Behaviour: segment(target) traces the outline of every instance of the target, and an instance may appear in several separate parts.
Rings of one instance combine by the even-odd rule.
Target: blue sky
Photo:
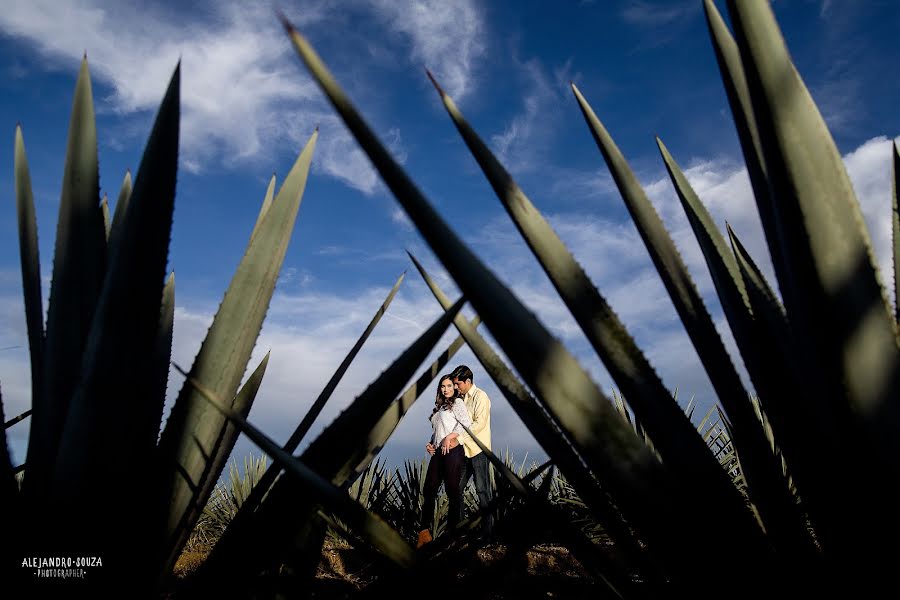
[[[14,125],[21,122],[33,178],[46,302],[68,122],[79,59],[87,52],[97,113],[101,188],[114,201],[126,169],[136,169],[159,101],[178,59],[182,60],[182,110],[180,167],[169,266],[176,274],[175,362],[189,367],[243,251],[271,174],[284,175],[317,123],[322,132],[294,234],[251,368],[270,348],[273,355],[250,419],[280,443],[285,441],[403,270],[411,269],[398,296],[306,439],[307,443],[441,313],[407,259],[405,248],[417,255],[449,294],[456,289],[300,65],[269,3],[209,2],[186,10],[179,2],[34,1],[13,3],[0,12],[0,114],[9,137],[0,150],[0,302],[0,381],[7,418],[29,408],[28,357],[21,293],[12,170]],[[728,220],[772,277],[765,247],[699,1],[600,0],[579,2],[351,0],[282,2],[279,7],[312,42],[367,119],[451,226],[575,355],[607,394],[614,386],[526,248],[447,117],[423,70],[429,67],[581,262],[683,405],[693,395],[703,408],[716,400],[567,86],[578,84],[629,160],[675,239],[738,364],[712,285],[656,150],[654,135],[661,136],[721,226]],[[900,135],[900,50],[895,39],[900,7],[890,0],[778,0],[772,3],[795,62],[843,154],[870,229],[884,284],[890,287],[890,141]],[[539,460],[543,454],[467,349],[455,361],[469,364],[492,399],[494,448]],[[423,457],[431,390],[417,403],[383,451],[390,464]],[[28,421],[6,432],[16,460],[24,460]],[[241,438],[234,456],[258,450]],[[175,374],[169,384],[170,403],[182,383]]]

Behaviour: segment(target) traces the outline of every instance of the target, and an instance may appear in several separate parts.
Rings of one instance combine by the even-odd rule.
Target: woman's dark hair
[[[448,380],[452,383],[453,380],[451,374],[445,374],[440,377],[438,381],[435,404],[432,412],[428,419],[430,421],[434,414],[440,410],[448,409],[452,409],[454,403],[458,395],[458,391],[457,393],[454,387],[454,395],[448,398],[444,397],[441,391],[441,386],[444,381]]]

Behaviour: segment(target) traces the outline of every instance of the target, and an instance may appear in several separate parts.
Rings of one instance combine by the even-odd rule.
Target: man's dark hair
[[[463,381],[469,380],[474,383],[474,379],[472,370],[468,366],[464,365],[459,365],[461,366],[456,367],[451,374],[451,378],[457,378]]]

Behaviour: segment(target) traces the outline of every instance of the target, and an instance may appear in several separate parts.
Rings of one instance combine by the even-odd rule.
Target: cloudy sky
[[[187,9],[175,2],[32,1],[11,3],[0,12],[0,116],[9,137],[0,150],[0,310],[0,381],[7,418],[29,408],[28,353],[19,269],[12,167],[14,125],[22,123],[34,187],[46,302],[72,93],[80,59],[88,55],[97,114],[101,192],[115,199],[126,169],[136,169],[159,101],[179,58],[183,67],[180,166],[169,266],[177,275],[174,361],[189,367],[244,249],[270,175],[283,176],[317,124],[322,132],[290,248],[251,367],[271,348],[272,358],[250,419],[277,441],[285,441],[403,270],[411,269],[397,297],[303,445],[388,366],[441,312],[404,253],[407,248],[419,257],[452,297],[457,290],[305,72],[276,19],[272,3],[221,1]],[[574,80],[617,141],[672,233],[738,364],[711,282],[656,150],[654,135],[661,136],[720,225],[728,221],[771,277],[771,268],[699,1],[604,0],[572,2],[431,0],[285,0],[279,8],[306,34],[373,127],[451,226],[568,348],[608,394],[614,385],[508,219],[445,113],[423,70],[430,69],[578,258],[683,405],[693,396],[704,409],[716,402],[708,382],[577,108],[567,83]],[[885,284],[890,286],[890,141],[900,135],[900,51],[895,36],[900,10],[892,1],[778,0],[772,3],[795,62],[828,124],[850,173],[871,233]],[[539,461],[544,455],[467,349],[454,362],[469,364],[493,401],[494,448]],[[408,414],[382,453],[391,465],[424,455],[431,390]],[[6,432],[17,463],[25,459],[28,420]],[[169,403],[183,383],[177,374],[169,378]],[[234,456],[259,451],[241,438]]]

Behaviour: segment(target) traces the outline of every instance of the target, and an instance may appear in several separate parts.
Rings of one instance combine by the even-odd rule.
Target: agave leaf
[[[281,478],[274,483],[265,500],[251,516],[229,526],[200,572],[198,579],[204,585],[213,585],[228,572],[229,578],[238,577],[246,584],[261,570],[283,559],[282,572],[293,575],[306,571],[318,564],[325,533],[324,527],[310,525],[318,509],[315,501],[304,494],[303,488],[293,479]],[[354,467],[373,450],[359,440],[366,440],[373,427],[389,408],[402,386],[431,351],[463,304],[462,297],[452,309],[444,313],[308,446],[300,457],[303,463],[336,486],[342,487],[351,475]],[[249,546],[259,549],[249,558],[244,549]]]
[[[5,427],[0,440],[0,474],[0,501],[6,507],[18,508],[18,488],[15,478],[5,432]],[[5,417],[2,400],[2,389],[0,389],[0,421],[4,421]],[[9,536],[14,542],[18,542],[18,536]],[[5,535],[11,534],[7,531]]]
[[[104,229],[105,235],[107,242],[109,238],[111,224],[110,223],[110,217],[108,201],[106,193],[105,192],[102,198],[100,207],[103,220]]]
[[[366,540],[374,548],[399,566],[408,569],[415,565],[416,559],[414,551],[393,528],[376,515],[368,512],[351,498],[342,490],[307,466],[304,461],[295,458],[286,452],[247,420],[239,411],[227,406],[208,388],[179,368],[180,372],[187,377],[190,384],[212,407],[226,417],[243,433],[280,465],[291,478],[316,502],[328,506]]]
[[[259,229],[261,224],[265,217],[267,215],[273,201],[276,181],[276,176],[273,174],[268,185],[265,196],[258,215],[257,220],[251,233],[251,239]]]
[[[452,100],[432,78],[447,111],[465,142],[478,162],[501,202],[587,338],[624,394],[665,463],[695,490],[699,500],[723,509],[729,501],[738,510],[743,511],[743,502],[697,435],[689,421],[618,317],[549,224],[467,122]],[[753,415],[747,403],[747,415]]]
[[[152,363],[155,367],[155,372],[148,378],[148,382],[152,382],[154,389],[149,391],[148,408],[152,408],[152,412],[148,410],[147,425],[152,428],[152,436],[155,441],[159,435],[167,386],[173,338],[175,299],[175,275],[173,270],[167,279],[164,287],[157,328],[156,337],[155,355]]]
[[[652,578],[652,568],[637,545],[629,528],[618,511],[612,506],[605,491],[601,489],[596,479],[586,467],[584,461],[561,430],[559,425],[551,420],[537,401],[480,334],[458,316],[454,323],[469,347],[539,444],[552,456],[573,483],[581,498],[596,511],[599,519],[612,537],[642,571],[645,577]],[[439,303],[446,309],[450,306],[450,300],[416,258],[408,252],[410,258]]]
[[[760,343],[760,336],[754,323],[745,287],[737,263],[724,238],[715,226],[711,217],[662,141],[657,138],[657,142],[671,179],[705,258],[724,311],[751,378],[759,392],[774,404],[782,404],[790,400],[779,397],[778,381],[771,378],[773,370],[768,364],[772,356]],[[740,398],[723,397],[721,401],[726,407],[734,425],[734,444],[744,464],[742,471],[747,478],[748,492],[776,549],[785,551],[789,556],[810,555],[816,551],[808,532],[805,519],[788,488],[779,459],[771,450],[764,431],[755,414],[751,403]]]
[[[743,66],[741,62],[739,49],[712,0],[704,0],[705,15],[721,76],[734,120],[758,210],[775,271],[780,282],[786,276],[782,245],[778,232],[764,164],[758,131]]]
[[[389,306],[397,292],[405,276],[405,270],[399,277],[381,306],[373,317],[365,330],[343,361],[293,433],[285,445],[285,449],[289,454],[294,452],[320,412],[363,345]]]
[[[206,488],[201,490],[197,497],[204,498],[209,498],[217,483],[218,478],[230,456],[241,430],[231,422],[227,422],[220,432],[220,437],[216,440],[210,465],[210,472],[216,473],[216,477],[207,477],[203,480]],[[267,352],[263,359],[241,387],[231,404],[231,410],[245,419],[247,419],[265,373],[271,352]],[[174,542],[179,555],[195,527],[206,506],[205,502],[200,505],[196,504],[190,507],[191,512],[186,515],[185,520],[186,525],[180,531],[182,537]],[[258,480],[253,490],[257,489],[260,483]],[[233,475],[230,479],[233,483],[236,479]]]
[[[662,222],[614,141],[574,84],[572,88],[585,119],[598,146],[603,155],[629,211],[717,394],[729,414],[740,412],[744,408],[738,403],[745,402],[748,395],[679,253]],[[715,478],[710,474],[698,472],[691,486],[698,485],[702,479],[709,478],[709,485],[716,481],[716,497],[706,499],[712,502],[712,512],[722,517],[721,523],[726,523],[735,528],[734,537],[728,537],[744,553],[757,559],[765,554],[765,541],[761,531],[740,495],[718,466],[712,462],[717,474]],[[647,423],[648,415],[640,415],[642,425],[647,431],[656,448],[661,448],[656,436],[657,427],[664,428],[665,424]],[[663,460],[670,460],[668,454],[663,450]],[[635,401],[629,396],[632,408],[636,408]]]
[[[115,544],[136,545],[143,535],[131,536],[119,524],[130,499],[138,505],[129,509],[149,512],[149,495],[139,493],[155,450],[157,433],[152,415],[160,415],[165,398],[157,383],[155,359],[175,194],[179,131],[180,67],[176,67],[160,107],[140,165],[131,203],[124,218],[117,249],[110,259],[83,355],[80,383],[71,401],[51,482],[55,501],[63,501],[84,518],[73,524],[73,535],[95,541],[106,549]],[[148,518],[138,523],[138,529],[152,527]],[[140,552],[150,551],[146,544],[141,544]],[[148,562],[132,567],[146,569]]]
[[[252,237],[191,369],[191,377],[199,381],[222,397],[234,397],[259,333],[286,251],[304,190],[318,132],[316,130],[300,154],[279,191],[259,229]],[[201,398],[193,387],[185,385],[179,394],[160,440],[158,464],[161,490],[169,509],[163,529],[165,538],[164,547],[169,557],[166,563],[171,567],[177,557],[173,542],[180,537],[192,504],[203,505],[207,499],[197,497],[197,490],[205,488],[203,481],[207,476],[217,480],[219,474],[210,472],[210,453],[226,421]]]
[[[130,170],[126,170],[115,207],[112,222],[109,228],[108,238],[109,256],[113,253],[117,237],[120,233],[122,222],[128,209],[132,191],[132,179]]]
[[[887,503],[874,509],[863,497],[875,497],[882,503],[893,497],[876,473],[900,470],[900,357],[894,320],[872,254],[871,243],[846,169],[825,123],[790,58],[769,4],[729,2],[729,10],[744,66],[772,196],[776,222],[790,276],[779,282],[791,325],[802,359],[803,376],[815,389],[822,411],[833,411],[832,421],[843,424],[840,444],[847,445],[849,434],[853,453],[845,455],[844,464],[836,464],[835,476],[848,478],[845,484],[855,499],[841,510],[860,510],[878,521],[869,527],[847,524],[837,536],[843,540],[839,546],[852,552],[867,539],[865,531],[900,532],[900,517]]]
[[[666,546],[670,560],[683,562],[685,555],[684,540],[688,534],[677,531],[677,500],[684,491],[675,489],[666,469],[616,413],[615,409],[571,355],[478,259],[438,215],[373,134],[305,39],[284,21],[296,49],[313,76],[420,232],[460,286],[514,365],[547,408],[564,427],[588,464],[617,499],[620,507],[632,514],[632,522]]]
[[[900,154],[896,142],[892,143],[893,153],[893,171],[894,177],[892,181],[892,234],[893,256],[894,278],[895,322],[900,323],[900,213],[898,213],[898,189],[900,189]]]
[[[44,344],[44,358],[41,364],[44,380],[40,387],[40,396],[33,398],[34,414],[30,429],[27,462],[30,468],[25,490],[38,498],[44,496],[67,416],[71,399],[79,380],[81,362],[100,292],[105,270],[105,240],[99,204],[99,182],[96,132],[90,78],[86,56],[81,65],[76,85],[69,130],[55,245],[53,271]]]
[[[30,352],[32,403],[40,402],[40,388],[43,377],[43,361],[44,331],[39,252],[36,220],[30,174],[21,127],[17,124],[15,138],[15,183],[23,293]]]
[[[373,317],[365,330],[339,366],[302,420],[283,447],[288,454],[292,454],[296,449],[315,419],[319,414],[337,386],[348,368],[391,303],[405,276],[405,271],[395,283],[383,303]],[[242,506],[241,510],[245,513],[250,513],[254,511],[263,497],[269,490],[280,472],[279,466],[273,464],[266,472],[255,487],[250,497]],[[268,209],[267,202],[271,204],[268,191],[260,215],[257,226]],[[274,184],[274,175],[269,186],[270,192]]]

